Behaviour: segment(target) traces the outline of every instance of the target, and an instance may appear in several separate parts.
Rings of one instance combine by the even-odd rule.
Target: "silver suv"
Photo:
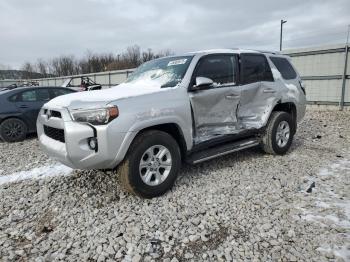
[[[68,166],[79,169],[117,169],[121,182],[127,190],[143,197],[149,198],[161,195],[172,187],[183,162],[195,164],[240,150],[260,145],[266,153],[283,155],[290,147],[299,122],[304,116],[306,103],[305,92],[300,78],[286,56],[274,53],[246,50],[223,49],[203,51],[157,59],[141,65],[124,83],[110,89],[65,95],[55,98],[43,106],[37,121],[37,128],[40,144],[47,154]]]

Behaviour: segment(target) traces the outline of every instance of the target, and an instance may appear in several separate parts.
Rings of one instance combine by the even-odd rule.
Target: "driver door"
[[[238,59],[236,55],[232,54],[216,54],[202,57],[199,61],[193,74],[189,89],[189,95],[193,113],[194,125],[194,140],[195,144],[206,141],[219,136],[238,133],[239,131],[236,112],[240,99],[240,89],[237,83],[237,77]],[[196,86],[196,77],[205,77],[213,80],[214,84],[203,86]]]

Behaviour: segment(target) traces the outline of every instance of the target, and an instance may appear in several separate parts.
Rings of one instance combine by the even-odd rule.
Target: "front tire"
[[[289,149],[293,140],[295,123],[294,124],[293,119],[290,114],[280,111],[276,111],[271,114],[270,118],[263,135],[262,134],[261,146],[263,150],[267,153],[277,155],[282,155],[286,153]]]
[[[21,120],[16,118],[10,118],[3,121],[0,126],[0,137],[3,141],[8,142],[15,142],[22,141],[25,139],[27,132],[28,129],[26,124]]]
[[[166,132],[155,130],[149,130],[138,135],[132,143],[124,160],[118,168],[121,183],[124,188],[129,192],[145,198],[151,198],[159,196],[171,189],[177,177],[181,164],[181,154],[178,144],[174,138]]]

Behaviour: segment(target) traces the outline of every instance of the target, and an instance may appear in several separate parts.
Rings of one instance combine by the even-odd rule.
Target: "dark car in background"
[[[36,120],[41,107],[47,102],[55,97],[75,92],[77,92],[69,88],[57,87],[19,87],[14,89],[2,91],[0,93],[0,139],[7,142],[14,142],[23,140],[27,134],[36,132]]]

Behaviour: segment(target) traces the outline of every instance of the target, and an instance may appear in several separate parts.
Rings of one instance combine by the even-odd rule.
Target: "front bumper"
[[[70,167],[78,169],[107,169],[116,167],[123,158],[127,150],[129,144],[128,140],[133,138],[133,132],[115,132],[110,125],[92,126],[85,124],[72,121],[67,109],[42,108],[37,119],[37,131],[40,146],[47,154],[60,162]],[[63,141],[60,141],[53,136],[44,131],[44,126],[50,127],[59,130],[63,130],[64,136]],[[91,149],[88,145],[88,138],[96,137],[98,144],[98,151]],[[59,112],[61,114],[53,114],[48,118],[47,110]]]

